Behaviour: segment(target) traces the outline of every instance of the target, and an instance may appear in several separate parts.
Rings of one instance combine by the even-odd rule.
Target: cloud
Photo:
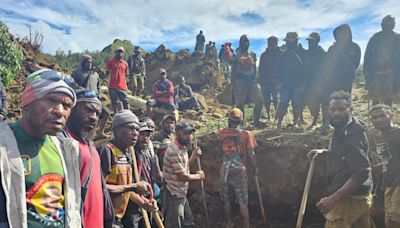
[[[121,0],[108,1],[104,0],[79,0],[61,1],[27,0],[20,1],[4,0],[0,6],[0,17],[10,28],[12,32],[21,36],[27,35],[29,31],[28,26],[44,34],[43,51],[53,53],[59,48],[67,51],[100,50],[112,42],[115,38],[126,39],[147,49],[152,50],[162,43],[175,50],[182,48],[188,48],[193,49],[196,35],[199,30],[203,30],[207,40],[217,41],[217,45],[227,41],[233,41],[234,45],[242,34],[248,34],[252,41],[252,48],[258,55],[264,50],[266,38],[272,35],[278,36],[282,40],[287,31],[297,31],[302,38],[301,42],[305,45],[305,38],[311,31],[317,31],[321,33],[321,43],[326,50],[333,41],[332,31],[338,24],[349,23],[352,27],[354,38],[364,50],[369,37],[374,33],[380,30],[380,19],[388,13],[400,19],[400,6],[396,0],[378,1],[370,0],[338,1],[316,0],[248,0],[244,1],[234,0],[228,2],[221,0],[205,0],[201,1],[175,0],[166,1],[160,0],[135,0],[131,1]]]

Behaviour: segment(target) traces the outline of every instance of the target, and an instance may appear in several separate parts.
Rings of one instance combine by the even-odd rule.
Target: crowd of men
[[[169,80],[165,69],[160,69],[158,78],[152,85],[153,98],[146,103],[150,111],[140,118],[131,111],[127,96],[129,86],[133,95],[142,96],[146,77],[145,63],[138,46],[127,62],[123,59],[124,48],[118,47],[113,58],[106,63],[109,93],[113,115],[111,127],[113,138],[99,146],[93,142],[96,130],[102,137],[111,112],[103,104],[99,89],[100,83],[99,75],[93,70],[93,58],[84,54],[81,63],[71,76],[47,69],[37,71],[27,76],[27,84],[21,95],[22,116],[17,121],[7,122],[7,100],[4,86],[0,83],[0,123],[0,148],[0,228],[27,227],[85,227],[89,228],[108,227],[148,227],[148,222],[155,226],[162,216],[165,227],[195,227],[194,220],[187,196],[189,182],[203,180],[206,174],[201,170],[191,173],[190,168],[202,153],[194,136],[196,129],[187,121],[178,122],[174,114],[167,114],[161,120],[158,131],[151,114],[151,108],[159,107],[169,110],[201,109],[184,77],[180,75],[177,87]],[[307,38],[309,47],[306,51],[298,42],[299,38],[296,32],[287,33],[284,47],[278,47],[278,38],[271,36],[268,40],[268,47],[261,57],[258,72],[256,55],[250,49],[250,41],[247,35],[240,36],[239,47],[234,54],[230,43],[225,43],[221,49],[219,58],[226,62],[220,66],[231,69],[234,107],[228,112],[228,127],[218,130],[218,139],[221,145],[222,162],[220,172],[220,197],[223,203],[227,227],[232,227],[232,202],[239,205],[240,227],[249,227],[248,192],[248,176],[258,174],[255,150],[257,143],[251,131],[244,130],[244,106],[249,101],[254,103],[254,126],[262,126],[261,111],[265,105],[269,119],[271,102],[276,110],[275,120],[280,128],[290,102],[293,108],[293,128],[301,124],[303,108],[309,106],[313,119],[310,129],[315,129],[321,108],[323,118],[321,130],[327,130],[330,124],[334,129],[327,149],[312,149],[308,156],[325,158],[328,178],[327,196],[322,198],[316,205],[326,219],[326,227],[375,227],[370,214],[372,202],[372,171],[381,170],[385,175],[385,227],[400,227],[400,159],[399,128],[392,123],[394,112],[391,106],[398,90],[400,41],[399,35],[393,32],[395,22],[393,17],[387,15],[382,22],[382,31],[374,35],[368,44],[365,56],[364,70],[374,106],[369,111],[371,122],[378,131],[376,149],[381,162],[373,167],[368,156],[369,145],[364,124],[352,114],[351,88],[360,59],[360,48],[353,41],[349,25],[340,25],[334,31],[335,42],[326,52],[319,46],[320,36],[314,32]],[[196,51],[203,52],[205,40],[202,30],[196,40]],[[209,49],[215,47],[215,43],[210,42]]]

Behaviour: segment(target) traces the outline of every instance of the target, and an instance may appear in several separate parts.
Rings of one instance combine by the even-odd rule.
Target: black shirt
[[[353,192],[349,195],[356,196],[365,196],[371,193],[372,187],[372,176],[371,174],[368,156],[368,141],[364,127],[360,123],[354,116],[352,120],[341,129],[335,129],[335,130],[332,136],[329,151],[327,154],[328,184],[328,192],[331,194],[335,192],[345,184],[350,178],[361,185]]]
[[[377,146],[377,152],[383,163],[387,162],[386,168],[387,170],[385,176],[384,182],[385,186],[389,187],[393,187],[400,186],[400,127],[394,127],[388,133],[383,133],[381,137],[378,137],[377,143],[376,148]]]

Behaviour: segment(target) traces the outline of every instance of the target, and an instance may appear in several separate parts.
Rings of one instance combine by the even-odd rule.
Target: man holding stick
[[[222,201],[224,201],[224,205],[225,215],[227,219],[227,227],[232,227],[231,208],[231,200],[235,198],[235,202],[239,204],[240,208],[241,227],[248,228],[249,226],[248,197],[248,184],[247,169],[249,166],[249,160],[251,161],[251,165],[256,175],[258,174],[258,169],[256,165],[254,150],[257,145],[255,138],[250,131],[240,129],[240,126],[243,120],[243,114],[241,110],[237,108],[233,108],[229,113],[228,128],[222,129],[219,133],[219,139],[221,142],[224,155],[220,175],[220,192]]]
[[[372,189],[372,179],[368,157],[368,141],[365,129],[358,119],[352,116],[351,94],[349,92],[340,91],[331,93],[328,111],[330,123],[334,128],[334,130],[328,150],[322,149],[316,149],[309,152],[308,156],[313,157],[322,154],[326,154],[327,163],[328,189],[329,196],[322,198],[316,205],[319,210],[323,213],[326,219],[325,228],[331,228],[358,227],[362,228],[375,227],[370,218],[370,209],[372,201],[371,191]]]
[[[186,195],[189,185],[189,181],[194,181],[201,180],[205,178],[204,172],[201,170],[194,174],[190,174],[189,165],[194,163],[201,154],[201,148],[194,148],[189,159],[187,148],[190,144],[195,129],[186,122],[176,124],[176,140],[168,146],[168,148],[164,156],[163,176],[166,184],[164,190],[165,194],[165,227],[177,228],[186,227],[194,227],[194,220],[190,206]]]

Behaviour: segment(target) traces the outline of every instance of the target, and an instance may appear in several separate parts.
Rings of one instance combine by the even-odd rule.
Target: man
[[[132,95],[135,96],[139,96],[143,95],[144,85],[146,77],[146,70],[145,61],[143,57],[141,55],[141,51],[139,46],[135,46],[134,53],[134,55],[130,56],[128,60],[128,61],[130,76],[132,91]]]
[[[212,42],[212,44],[210,48],[211,50],[211,57],[213,60],[217,60],[218,58],[218,52],[216,47],[216,43],[214,42]]]
[[[276,113],[278,102],[278,68],[283,51],[278,45],[278,38],[274,36],[268,37],[268,46],[265,51],[260,57],[259,72],[259,80],[262,90],[264,100],[264,104],[267,114],[268,121],[270,119],[270,107],[272,102]]]
[[[159,71],[159,76],[158,80],[155,81],[152,86],[153,98],[155,99],[154,102],[148,102],[148,106],[150,106],[151,107],[149,108],[158,107],[172,111],[176,110],[174,102],[174,88],[173,83],[169,80],[167,78],[167,73],[165,69],[161,68]]]
[[[206,44],[205,51],[205,57],[209,59],[213,58],[212,57],[212,48],[213,42],[211,41],[210,40],[208,44]]]
[[[323,82],[322,107],[322,114],[327,115],[328,113],[329,97],[333,92],[343,90],[351,93],[353,80],[355,79],[356,71],[360,63],[361,51],[359,46],[352,41],[352,34],[350,26],[346,24],[342,24],[334,29],[333,33],[336,42],[331,46],[329,47],[323,68],[326,75],[325,81]],[[329,129],[329,124],[317,129],[323,133],[327,132]]]
[[[248,198],[247,169],[252,168],[255,174],[258,174],[258,169],[256,165],[254,150],[257,145],[255,138],[250,131],[240,129],[240,126],[243,120],[243,114],[241,110],[236,107],[229,111],[228,128],[222,129],[219,133],[219,140],[221,143],[224,156],[220,174],[220,190],[221,198],[224,203],[224,209],[227,222],[227,227],[232,228],[232,216],[231,201],[233,200],[238,204],[240,209],[241,225],[240,227],[249,228]]]
[[[8,108],[7,95],[6,90],[3,84],[0,79],[0,122],[2,122],[7,119],[8,112]]]
[[[393,31],[395,24],[395,18],[387,14],[383,19],[381,24],[382,30],[372,36],[367,45],[364,57],[363,69],[370,95],[372,97],[373,105],[380,103],[384,103],[390,106],[392,106],[395,95],[400,89],[400,67],[398,63],[400,62],[400,34]]]
[[[187,227],[194,227],[194,221],[191,209],[186,195],[189,186],[189,182],[194,181],[201,180],[205,178],[204,172],[200,170],[195,173],[197,174],[190,174],[189,165],[194,163],[201,154],[201,148],[194,148],[189,159],[187,146],[191,143],[191,138],[196,130],[187,123],[180,123],[176,125],[176,140],[169,145],[164,157],[164,164],[163,171],[165,186],[165,227],[172,227],[176,228]]]
[[[30,74],[27,78],[27,84],[21,96],[22,117],[16,122],[0,125],[0,139],[1,183],[6,199],[5,209],[7,214],[5,219],[11,227],[81,227],[81,219],[80,212],[81,198],[78,157],[79,153],[78,143],[71,139],[61,138],[54,136],[63,129],[72,109],[76,101],[76,95],[64,80],[71,77],[56,71],[45,69]]]
[[[242,35],[240,38],[239,48],[237,50],[237,55],[233,58],[232,69],[232,87],[234,99],[234,103],[237,107],[243,111],[248,96],[255,105],[253,111],[254,127],[259,127],[262,125],[260,119],[262,108],[263,101],[261,93],[261,89],[257,82],[256,73],[257,75],[256,64],[257,61],[255,53],[249,50],[250,43],[249,39],[247,35]]]
[[[203,34],[203,32],[201,29],[199,33],[196,37],[196,40],[195,51],[199,51],[199,52],[203,53],[204,49],[205,38]]]
[[[224,72],[225,78],[226,80],[230,80],[230,74],[231,70],[230,67],[230,63],[233,57],[233,51],[231,47],[231,43],[229,42],[227,42],[221,46],[221,49],[219,53],[219,58],[221,65],[222,68]]]
[[[193,96],[193,94],[192,89],[190,85],[186,84],[184,76],[180,75],[178,78],[178,84],[175,88],[176,93],[175,91],[176,96],[175,101],[180,111],[188,110],[190,109],[194,109],[199,112],[201,111],[201,108],[199,103],[196,97]]]
[[[312,32],[307,39],[308,43],[308,49],[306,52],[306,74],[307,76],[305,86],[305,98],[306,102],[305,105],[308,105],[311,115],[313,118],[312,122],[308,129],[315,130],[322,102],[321,98],[322,94],[322,90],[324,81],[324,73],[322,68],[326,55],[325,50],[319,45],[320,39],[320,34],[316,32]],[[326,113],[322,121],[324,126],[329,124],[329,122]]]
[[[113,59],[109,60],[106,64],[106,71],[109,76],[109,91],[111,102],[112,107],[115,113],[120,109],[121,109],[118,105],[118,101],[122,103],[124,109],[129,109],[129,104],[127,98],[126,89],[127,91],[126,75],[129,75],[129,68],[127,62],[123,59],[124,47],[118,47],[115,51],[115,55]]]
[[[96,91],[99,95],[100,99],[100,78],[97,72],[93,68],[93,58],[89,55],[83,53],[81,63],[78,69],[74,70],[72,74],[72,78],[74,79],[76,84],[91,91]],[[99,135],[102,137],[106,137],[105,133],[105,129],[108,119],[110,115],[109,110],[103,104],[102,109],[100,116],[99,127]]]
[[[351,94],[349,92],[337,91],[330,96],[329,109],[329,114],[330,122],[334,130],[328,150],[322,149],[316,149],[309,152],[308,156],[313,157],[322,154],[326,154],[328,183],[327,191],[329,195],[321,199],[316,205],[319,210],[323,213],[326,220],[325,227],[329,228],[334,227],[340,228],[347,227],[358,227],[362,228],[375,227],[370,222],[370,209],[372,201],[371,191],[372,189],[372,179],[368,157],[368,141],[365,129],[358,119],[352,116]]]
[[[91,137],[101,114],[102,104],[97,95],[96,91],[90,90],[82,89],[76,91],[77,99],[77,104],[72,110],[66,125],[67,135],[79,142],[80,162],[80,171],[82,190],[82,200],[83,206],[82,223],[85,228],[111,227],[113,217],[105,225],[104,216],[104,208],[106,203],[104,200],[100,158]]]
[[[150,184],[152,187],[156,182],[161,183],[161,172],[158,165],[156,164],[158,161],[155,157],[155,155],[150,153],[149,144],[152,131],[149,127],[146,122],[140,122],[139,134],[137,143],[135,145],[135,153],[137,164],[140,180]],[[132,225],[135,227],[144,227],[144,222],[141,213],[140,209],[136,203],[129,201],[127,208],[123,221],[124,227],[131,227]]]
[[[293,127],[298,128],[299,119],[301,117],[304,105],[305,77],[305,51],[298,42],[299,38],[297,32],[288,32],[285,39],[286,45],[287,50],[282,55],[280,64],[279,69],[278,77],[280,81],[281,86],[280,91],[280,100],[278,105],[277,114],[277,128],[280,130],[283,118],[286,113],[290,101],[293,111]]]
[[[169,144],[173,142],[175,139],[175,134],[176,120],[174,116],[172,115],[166,115],[162,118],[161,123],[161,130],[159,131],[154,135],[152,140],[154,147],[155,152],[159,159],[160,167],[162,171],[163,168],[163,160],[166,150],[167,149]]]
[[[378,130],[376,150],[380,159],[380,165],[384,173],[385,199],[385,223],[387,228],[391,228],[400,227],[400,212],[399,208],[400,204],[400,166],[398,165],[400,161],[400,143],[399,139],[400,135],[400,128],[392,124],[394,113],[389,106],[383,104],[379,104],[372,107],[370,111],[370,115],[371,121],[376,129]]]
[[[128,204],[131,201],[147,211],[154,211],[155,209],[152,202],[144,201],[135,191],[142,194],[144,189],[146,190],[151,187],[148,183],[134,184],[132,167],[134,166],[132,156],[136,156],[130,153],[129,148],[135,145],[138,139],[139,121],[137,117],[129,110],[123,110],[115,115],[112,124],[114,139],[107,143],[101,146],[98,150],[100,154],[102,169],[103,174],[106,178],[107,187],[110,191],[115,213],[115,222],[114,227],[139,227],[140,218],[137,220],[133,220],[131,216],[132,214],[127,211]]]

